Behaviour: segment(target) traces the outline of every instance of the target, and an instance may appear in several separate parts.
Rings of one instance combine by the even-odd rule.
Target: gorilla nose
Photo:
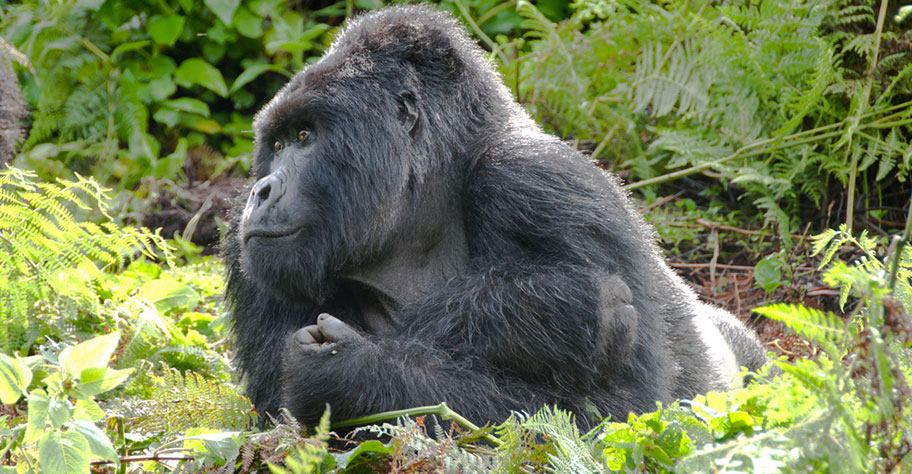
[[[249,199],[254,201],[254,206],[258,207],[267,202],[271,193],[274,182],[278,179],[271,175],[258,181],[253,188]]]
[[[271,209],[279,199],[283,193],[283,179],[282,173],[278,172],[269,175],[256,182],[251,191],[246,204],[243,218],[245,221],[258,220]]]

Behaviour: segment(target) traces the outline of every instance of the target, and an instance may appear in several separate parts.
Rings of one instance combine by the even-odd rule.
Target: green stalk
[[[860,116],[869,106],[870,95],[873,84],[875,70],[880,49],[882,31],[885,20],[888,0],[882,0],[881,3],[875,33],[875,45],[873,58],[871,58],[866,71],[866,76],[867,80],[852,125],[848,132],[853,135],[857,129],[860,122]],[[854,214],[854,201],[860,151],[853,153],[852,146],[851,135],[850,136],[847,144],[846,153],[851,153],[851,168],[849,178],[846,223],[848,234],[852,233]]]
[[[910,194],[909,209],[908,211],[904,230],[900,238],[898,236],[898,241],[894,241],[895,247],[893,253],[893,257],[890,263],[890,273],[887,282],[887,286],[892,293],[895,290],[896,280],[903,250],[905,245],[908,243],[910,235],[910,231],[912,231],[912,194]]]
[[[444,420],[449,420],[470,431],[479,431],[481,428],[474,424],[464,417],[449,408],[445,402],[437,405],[417,407],[406,409],[383,412],[338,422],[332,424],[330,428],[334,429],[375,424],[384,421],[395,419],[402,417],[409,417],[425,415],[434,415]],[[503,444],[500,440],[491,434],[487,434],[482,437],[492,445],[498,447]]]
[[[705,171],[713,167],[727,162],[737,158],[744,158],[769,153],[785,144],[785,146],[796,146],[817,141],[839,135],[839,131],[830,132],[799,139],[798,138],[824,130],[838,127],[842,123],[837,123],[807,131],[794,134],[783,137],[778,137],[762,140],[742,147],[731,154],[717,160],[697,165],[653,178],[624,185],[625,189],[632,190],[651,185],[665,183],[676,179]],[[767,149],[766,145],[774,145]]]

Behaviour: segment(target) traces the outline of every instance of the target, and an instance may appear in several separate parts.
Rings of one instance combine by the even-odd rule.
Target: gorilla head
[[[422,22],[410,17],[408,9],[391,9],[352,24],[317,64],[308,67],[285,86],[256,117],[256,183],[251,191],[240,221],[241,255],[245,272],[265,291],[273,291],[288,301],[321,302],[332,292],[333,276],[354,272],[401,241],[435,229],[435,213],[459,197],[465,147],[477,130],[488,130],[505,125],[494,119],[511,116],[512,102],[475,47],[468,45],[463,35],[445,34],[455,27],[450,16],[422,9]]]

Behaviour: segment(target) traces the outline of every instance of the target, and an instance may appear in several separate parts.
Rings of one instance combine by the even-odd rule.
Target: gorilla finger
[[[344,340],[356,340],[363,337],[350,326],[346,324],[342,321],[329,314],[323,313],[318,316],[317,323],[322,333],[325,338],[326,342],[336,342]]]
[[[300,329],[294,334],[294,339],[298,344],[307,345],[319,344],[324,342],[324,337],[317,325],[311,325]]]

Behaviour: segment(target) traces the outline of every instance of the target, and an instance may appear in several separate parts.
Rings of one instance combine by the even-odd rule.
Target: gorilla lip
[[[284,237],[290,237],[294,236],[302,231],[304,227],[300,227],[290,230],[269,231],[265,230],[252,230],[244,233],[243,239],[245,243],[249,242],[252,238],[256,237],[272,239],[276,239]]]

